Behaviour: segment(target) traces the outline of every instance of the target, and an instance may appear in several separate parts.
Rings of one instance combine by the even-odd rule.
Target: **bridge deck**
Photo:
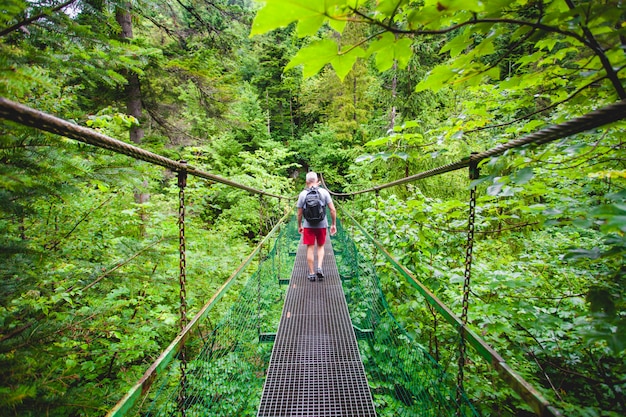
[[[300,244],[296,258],[275,342],[257,417],[319,417],[376,416],[371,395],[360,356],[354,331],[352,327],[330,239],[327,239],[325,257],[323,263],[325,280],[312,282],[307,281],[306,246]]]

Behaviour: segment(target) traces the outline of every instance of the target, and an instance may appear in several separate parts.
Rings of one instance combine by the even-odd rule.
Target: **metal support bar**
[[[261,286],[263,258],[263,247],[260,248],[259,255],[259,266],[257,276],[257,333],[260,337],[261,333]],[[262,236],[264,214],[263,213],[264,200],[262,195],[259,195],[259,236]]]

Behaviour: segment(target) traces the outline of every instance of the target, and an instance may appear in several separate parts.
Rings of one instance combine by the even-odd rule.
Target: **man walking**
[[[327,190],[320,188],[317,174],[309,171],[306,175],[306,187],[300,194],[296,206],[298,210],[297,213],[298,231],[302,236],[303,244],[307,245],[307,261],[309,273],[308,278],[310,281],[323,280],[324,276],[322,266],[324,255],[324,246],[326,239],[326,230],[328,226],[328,221],[325,215],[326,206],[330,209],[331,221],[330,232],[333,236],[336,232],[336,211],[330,195]],[[314,269],[315,244],[317,241],[317,268]]]

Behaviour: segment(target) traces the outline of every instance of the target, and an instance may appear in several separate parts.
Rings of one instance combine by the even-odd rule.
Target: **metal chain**
[[[375,206],[376,212],[375,214],[373,227],[374,231],[374,236],[376,240],[380,239],[379,229],[378,226],[381,222],[381,220],[377,218],[378,214],[379,216],[380,208],[379,204],[380,196],[379,190],[375,190]],[[373,252],[372,261],[373,268],[376,269],[378,251],[374,250]]]
[[[468,222],[467,239],[465,263],[461,318],[462,324],[459,330],[460,334],[457,383],[457,395],[458,415],[461,415],[461,401],[464,390],[463,386],[464,378],[464,367],[466,360],[466,352],[465,329],[468,320],[469,300],[473,251],[475,220],[476,192],[476,185],[470,191],[469,211]],[[470,174],[470,180],[478,179],[479,175],[476,161],[470,164],[469,170]]]
[[[263,246],[259,250],[259,264],[257,280],[257,331],[259,337],[261,334],[261,281],[263,254]],[[263,230],[264,210],[263,212],[264,202],[263,195],[259,195],[259,237],[263,236]]]
[[[282,247],[283,235],[286,231],[284,227],[280,225],[282,231],[278,233],[278,237],[275,245],[276,251],[276,255],[273,259],[277,260],[278,266],[276,270],[276,265],[274,262],[274,271],[276,271],[277,278],[277,282],[281,283],[282,267],[282,260],[281,256],[282,252],[281,247]],[[282,198],[279,202],[279,207],[283,206],[282,205]]]
[[[179,202],[179,247],[180,261],[179,265],[180,269],[179,279],[180,289],[180,324],[181,332],[185,329],[187,322],[186,282],[186,254],[185,231],[185,201],[184,188],[186,187],[187,171],[178,171]],[[183,344],[180,354],[180,387],[178,395],[178,403],[179,411],[181,416],[186,416],[186,369],[187,365],[186,358],[186,349]],[[181,161],[182,165],[187,162]]]

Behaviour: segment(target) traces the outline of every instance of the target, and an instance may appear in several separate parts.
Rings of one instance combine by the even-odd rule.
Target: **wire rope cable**
[[[294,198],[271,193],[238,183],[234,181],[206,172],[127,143],[107,136],[92,129],[75,124],[57,117],[34,109],[0,96],[0,117],[27,126],[63,136],[98,147],[129,156],[135,159],[140,160],[167,168],[177,172],[185,171],[191,175],[244,190],[254,194],[264,195],[276,198],[285,198],[290,200]]]
[[[474,153],[470,156],[449,164],[444,165],[390,182],[365,189],[346,193],[341,193],[329,191],[333,196],[347,197],[370,192],[376,192],[380,190],[453,171],[468,167],[472,164],[477,164],[484,159],[504,154],[508,150],[525,146],[538,146],[589,130],[599,128],[607,124],[626,119],[626,100],[622,100],[560,124],[550,126],[482,152]]]

